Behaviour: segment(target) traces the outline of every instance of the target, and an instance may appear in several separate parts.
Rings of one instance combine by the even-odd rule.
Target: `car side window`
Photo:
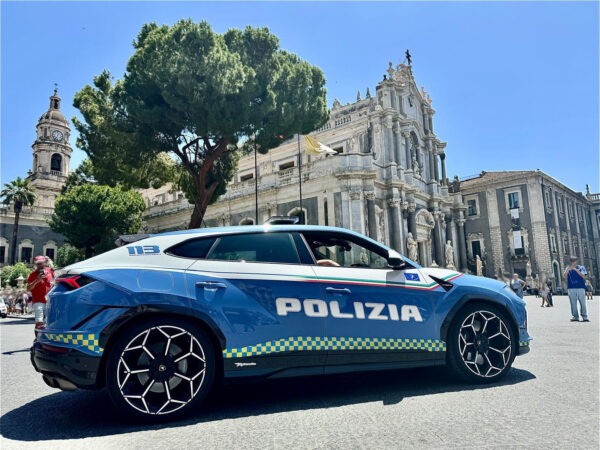
[[[222,260],[252,262],[279,263],[294,264],[301,263],[290,233],[254,233],[252,234],[247,234],[225,235],[220,237],[217,242],[208,255],[206,259],[215,260]]]
[[[386,257],[368,246],[350,236],[338,234],[322,232],[306,232],[304,236],[311,250],[318,265],[331,266],[372,268],[375,269],[388,268],[388,263]]]
[[[167,250],[166,253],[185,258],[200,259],[204,259],[215,242],[216,238],[211,237],[209,238],[201,238],[189,240],[179,244]]]

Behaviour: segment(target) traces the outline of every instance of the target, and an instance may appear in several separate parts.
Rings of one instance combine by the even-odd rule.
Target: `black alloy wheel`
[[[160,420],[178,417],[192,410],[209,392],[215,377],[215,356],[213,347],[208,337],[200,328],[184,320],[178,319],[160,319],[156,318],[145,321],[136,325],[119,337],[115,345],[111,346],[106,367],[106,383],[110,397],[119,410],[127,415],[148,420]]]
[[[505,376],[513,363],[517,350],[517,338],[506,313],[491,305],[477,304],[469,305],[461,310],[454,319],[448,337],[447,345],[448,349],[448,362],[455,373],[460,377],[470,382],[485,383],[495,382]]]

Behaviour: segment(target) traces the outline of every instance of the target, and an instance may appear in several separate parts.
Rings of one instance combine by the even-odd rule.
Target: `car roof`
[[[266,224],[262,225],[245,225],[239,226],[217,227],[202,228],[174,231],[150,235],[151,237],[168,236],[172,236],[177,235],[189,237],[225,234],[258,233],[273,231],[293,232],[314,231],[324,231],[345,233],[349,233],[359,237],[369,239],[368,237],[348,229],[330,226],[308,225],[275,225]]]

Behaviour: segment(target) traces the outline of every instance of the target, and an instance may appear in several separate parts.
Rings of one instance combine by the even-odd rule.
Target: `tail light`
[[[96,280],[89,277],[82,275],[76,275],[72,276],[66,275],[56,279],[56,283],[65,286],[69,290],[73,290],[78,289]]]

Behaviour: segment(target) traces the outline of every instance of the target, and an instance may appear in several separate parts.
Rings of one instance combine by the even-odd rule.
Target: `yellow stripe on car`
[[[227,349],[223,351],[224,358],[237,358],[284,352],[331,350],[421,350],[433,352],[446,351],[445,341],[433,339],[409,338],[405,339],[383,338],[343,337],[290,337],[244,347]]]

